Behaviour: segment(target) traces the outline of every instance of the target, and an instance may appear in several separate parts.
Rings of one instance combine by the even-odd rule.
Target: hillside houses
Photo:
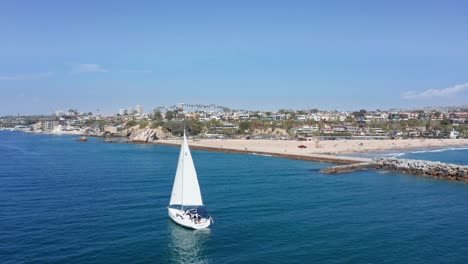
[[[207,131],[229,133],[233,135],[247,134],[256,131],[274,131],[277,127],[287,132],[291,138],[298,137],[314,137],[318,136],[345,137],[437,137],[441,138],[447,137],[451,130],[455,129],[463,135],[467,134],[468,116],[468,110],[460,109],[452,111],[446,109],[438,110],[415,110],[367,111],[362,109],[358,111],[320,111],[316,109],[310,110],[279,110],[275,112],[253,111],[242,110],[238,111],[223,108],[188,111],[182,107],[168,109],[160,107],[149,113],[140,112],[130,109],[121,109],[118,114],[103,114],[81,113],[76,110],[64,111],[57,111],[53,115],[21,117],[20,116],[0,117],[0,128],[13,128],[17,126],[24,126],[26,130],[41,131],[95,131],[115,134],[123,130],[127,127],[136,125],[156,127],[171,123],[184,121],[196,123],[197,131]]]

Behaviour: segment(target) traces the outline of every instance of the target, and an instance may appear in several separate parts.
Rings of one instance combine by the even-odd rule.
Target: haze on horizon
[[[468,15],[468,3],[463,1],[393,1],[389,2],[361,1],[352,3],[348,1],[234,1],[230,3],[215,1],[111,1],[1,1],[0,6],[0,32],[2,39],[0,54],[0,116],[14,114],[41,114],[74,108],[84,111],[114,113],[121,108],[143,105],[147,111],[156,106],[174,104],[179,102],[223,105],[234,108],[270,110],[284,108],[303,109],[312,108],[346,110],[364,108],[368,109],[411,108],[432,105],[465,105],[468,101]]]

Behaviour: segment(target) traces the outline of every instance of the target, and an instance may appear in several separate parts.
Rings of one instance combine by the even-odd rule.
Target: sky
[[[147,112],[157,106],[168,106],[179,103],[198,104],[214,104],[243,109],[275,110],[280,108],[342,110],[403,108],[460,105],[468,103],[468,1],[462,1],[260,1],[47,1],[4,0],[0,2],[0,115],[33,114],[47,114],[59,110],[77,109],[85,112],[116,113],[120,109],[142,104]]]

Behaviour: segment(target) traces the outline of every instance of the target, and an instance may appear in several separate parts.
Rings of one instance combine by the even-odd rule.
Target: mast
[[[185,132],[185,116],[184,114],[183,129],[183,139],[181,147],[184,157],[183,155],[184,164],[185,162],[185,139],[186,141]],[[184,198],[183,200],[184,194],[183,196],[184,190],[183,186],[184,178],[183,180],[184,172],[184,165],[182,168],[182,186],[181,188],[182,192],[181,203],[181,209],[183,212],[184,208],[184,203],[183,205]]]
[[[182,185],[181,190],[182,190],[181,207],[182,211],[184,207],[183,201],[184,201],[183,197],[184,192],[183,185],[184,179],[183,181],[184,171],[184,166],[182,166],[182,179],[181,183]],[[183,139],[181,148],[184,156],[183,155],[184,164],[185,162],[185,130],[185,121],[184,124],[184,128],[183,135]]]

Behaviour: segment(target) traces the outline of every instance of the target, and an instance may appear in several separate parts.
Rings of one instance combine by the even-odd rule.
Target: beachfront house
[[[295,134],[300,135],[308,136],[312,136],[315,133],[319,131],[319,129],[318,125],[314,125],[316,126],[304,126],[300,128],[298,128],[295,132]]]
[[[250,114],[248,113],[242,113],[240,114],[239,115],[239,120],[249,120],[250,118]]]

